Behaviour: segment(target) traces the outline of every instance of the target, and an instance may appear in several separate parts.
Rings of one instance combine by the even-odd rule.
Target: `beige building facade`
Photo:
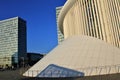
[[[70,0],[64,5],[66,5],[64,9],[63,7],[62,13],[60,14],[59,23],[60,28],[63,33],[65,38],[67,38],[76,35],[85,35],[94,37],[105,41],[106,42],[111,44],[117,47],[120,47],[120,7],[119,9],[120,0],[74,0]]]
[[[68,0],[63,7],[58,18],[58,25],[60,29],[64,36],[65,40],[42,59],[36,64],[23,74],[25,76],[35,77],[40,74],[51,64],[53,64],[59,66],[77,71],[85,73],[84,74],[84,76],[102,75],[109,74],[120,73],[120,21],[119,6],[120,0]],[[45,74],[49,75],[53,73],[49,69],[47,73],[46,71]],[[60,74],[63,72],[59,70],[56,74]],[[45,75],[41,77],[46,77],[46,75]],[[55,75],[51,75],[52,78]]]
[[[99,39],[93,37],[85,36],[76,36],[68,38],[65,40],[59,45],[54,49],[38,62],[27,71],[24,74],[24,76],[36,77],[45,70],[48,66],[52,64],[66,68],[81,72],[83,72],[85,77],[86,76],[100,75],[109,74],[120,73],[120,49],[109,44]],[[41,77],[46,77],[48,73],[50,75],[55,73],[56,75],[60,75],[62,73],[64,74],[61,70],[52,72],[52,69],[51,69],[46,72],[44,72],[44,76]],[[50,77],[55,77],[54,75]],[[67,72],[68,74],[70,73],[68,72]]]

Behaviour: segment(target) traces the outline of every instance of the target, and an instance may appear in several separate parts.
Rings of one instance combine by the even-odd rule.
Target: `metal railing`
[[[82,68],[76,69],[83,72],[84,72],[86,76],[97,75],[109,74],[114,73],[120,73],[120,64],[116,65],[112,65],[102,66],[94,67]]]
[[[83,72],[85,76],[99,75],[110,74],[116,73],[120,73],[120,64],[116,65],[111,65],[103,66],[93,67],[81,68],[73,69],[77,71]],[[25,74],[25,76],[35,77],[42,72],[40,71],[42,70],[28,70]],[[53,70],[49,69],[50,70],[47,70],[50,75],[51,73],[51,76],[54,74],[58,75],[61,74],[61,71],[58,71],[53,73]],[[44,72],[42,77],[45,77],[46,76],[46,72],[45,74]],[[68,71],[67,74],[70,74]],[[62,74],[64,74],[63,72]],[[66,73],[65,72],[65,74],[66,74]],[[79,75],[78,76],[79,78]]]

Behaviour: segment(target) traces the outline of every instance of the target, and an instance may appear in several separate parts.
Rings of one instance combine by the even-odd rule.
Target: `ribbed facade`
[[[46,68],[50,66],[47,66],[53,64],[66,68],[82,72],[86,75],[84,76],[103,75],[116,73],[120,73],[120,46],[120,12],[119,8],[120,0],[68,0],[63,7],[58,17],[58,24],[59,28],[64,35],[65,40],[59,45],[55,48],[47,55],[41,60],[32,67],[26,72],[22,75],[26,76],[35,77],[45,71]],[[55,73],[53,72],[59,72],[55,74],[57,75],[61,75],[61,70],[57,71],[52,68],[47,71],[44,73],[50,75]],[[41,77],[46,77],[46,75],[45,75]],[[50,77],[54,77],[54,74],[53,76]],[[60,76],[59,76],[57,77],[62,77]],[[69,71],[68,74],[70,73]]]
[[[65,16],[63,22],[63,29],[64,37],[67,38],[76,35],[86,35],[98,38],[107,42],[115,46],[120,48],[120,0],[75,0],[77,1],[73,4],[69,4],[72,5],[64,16]],[[67,1],[69,2],[72,0]]]

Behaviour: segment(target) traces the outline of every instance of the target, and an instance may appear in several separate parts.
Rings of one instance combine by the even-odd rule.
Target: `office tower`
[[[14,18],[7,19],[5,20],[1,20],[0,23],[0,65],[5,67],[10,66],[14,66],[22,64],[23,66],[26,55],[26,21],[25,21],[22,19],[18,17],[14,17]]]
[[[56,7],[56,17],[57,27],[57,31],[58,43],[59,45],[64,39],[64,37],[59,28],[58,23],[58,17],[60,12],[62,8],[62,6],[58,7]]]

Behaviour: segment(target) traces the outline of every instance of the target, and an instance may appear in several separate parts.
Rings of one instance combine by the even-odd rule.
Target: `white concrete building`
[[[26,72],[22,75],[27,76],[31,76],[35,77],[42,73],[45,73],[44,77],[50,73],[52,78],[57,76],[52,75],[53,71],[49,70],[48,71],[48,72],[43,72],[45,71],[46,68],[51,64],[66,68],[80,72],[84,72],[84,76],[101,75],[107,74],[120,73],[120,47],[119,49],[120,43],[120,30],[119,25],[120,21],[119,16],[119,0],[68,0],[62,9],[58,19],[58,24],[61,31],[64,35],[65,40],[48,54],[40,61],[31,68]],[[59,71],[58,75],[60,75],[62,71]]]

